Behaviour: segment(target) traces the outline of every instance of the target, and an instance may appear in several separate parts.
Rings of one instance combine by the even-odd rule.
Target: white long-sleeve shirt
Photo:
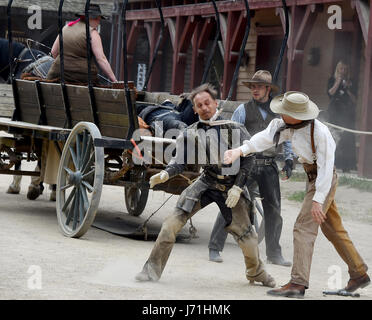
[[[334,164],[334,157],[336,145],[331,134],[326,125],[315,119],[314,134],[314,140],[316,152],[317,170],[317,176],[315,184],[316,191],[313,200],[322,204],[330,190],[332,180]],[[301,163],[313,164],[313,154],[311,144],[311,130],[309,125],[299,129],[285,129],[280,133],[279,144],[287,140],[292,141],[292,149],[299,156],[298,161]],[[256,152],[261,152],[275,145],[273,139],[277,129],[285,125],[283,119],[273,119],[265,130],[257,133],[249,140],[245,140],[243,144],[240,148],[244,155]]]

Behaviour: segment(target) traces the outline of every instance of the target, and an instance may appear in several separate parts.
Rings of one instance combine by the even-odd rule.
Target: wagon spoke
[[[76,197],[74,197],[72,204],[69,209],[69,210],[66,220],[65,224],[68,225],[69,225],[69,224],[71,220],[72,214],[74,210],[75,207]]]
[[[87,170],[89,170],[95,159],[95,155],[93,152],[90,156],[89,160],[83,165],[83,169],[81,171],[83,175],[85,174]]]
[[[74,150],[73,150],[72,146],[69,146],[69,149],[73,162],[76,169],[77,171],[78,169],[78,165],[76,155]]]
[[[90,161],[92,157],[93,154],[94,156],[94,153],[91,154],[92,140],[89,136],[88,146],[87,144],[87,146],[82,154],[82,159],[81,168],[84,168],[80,171],[84,172],[84,169],[85,171],[87,165]]]
[[[84,181],[82,181],[82,184],[91,192],[95,191],[94,190],[94,189],[88,182]]]
[[[62,208],[62,212],[64,212],[67,208],[71,201],[71,200],[75,194],[76,190],[76,188],[74,188],[71,192]]]
[[[89,177],[93,174],[94,174],[95,170],[96,169],[92,169],[92,170],[85,174],[84,174],[82,178],[85,179]]]
[[[67,190],[69,188],[73,186],[72,184],[68,184],[60,188],[61,191]]]
[[[84,165],[83,164],[83,160],[85,153],[87,149],[87,139],[88,137],[87,132],[88,131],[84,130],[83,135],[82,146],[80,162],[80,166]]]
[[[80,169],[81,155],[81,147],[80,134],[77,134],[76,137],[76,161],[77,165],[76,169]]]
[[[84,210],[87,211],[89,207],[89,202],[87,193],[86,189],[84,185],[82,185],[81,188],[81,192],[83,199],[84,206]]]
[[[79,188],[77,188],[76,197],[75,195],[75,200],[76,200],[74,204],[74,213],[73,224],[72,229],[75,230],[77,226],[78,218],[79,208],[80,196],[80,192]]]
[[[82,191],[80,187],[79,189],[79,215],[80,213],[79,219],[80,225],[83,222],[84,218],[84,205]]]
[[[66,167],[64,167],[64,170],[70,175],[74,174],[72,173],[74,172],[70,169]]]

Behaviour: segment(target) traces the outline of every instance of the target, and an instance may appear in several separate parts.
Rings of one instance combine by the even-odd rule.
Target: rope
[[[361,131],[350,129],[340,126],[336,125],[326,122],[323,123],[326,124],[326,125],[340,130],[349,132],[357,134],[359,134],[372,135],[372,132],[365,131]]]
[[[161,205],[161,206],[152,213],[138,229],[142,231],[143,232],[145,236],[145,240],[147,240],[148,233],[147,230],[147,226],[146,226],[148,222],[155,214],[157,212],[172,198],[174,194],[171,194]],[[196,238],[196,235],[197,229],[193,226],[192,221],[190,216],[190,228],[189,226],[190,239],[192,238]],[[191,184],[198,178],[196,178],[192,180],[185,176],[181,174],[179,174],[181,177],[187,180],[189,184]],[[165,164],[161,161],[157,159],[151,154],[151,157],[156,161],[157,161],[165,166]]]

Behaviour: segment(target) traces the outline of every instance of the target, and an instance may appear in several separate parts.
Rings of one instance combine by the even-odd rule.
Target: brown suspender
[[[313,160],[315,165],[317,159],[316,156],[316,152],[314,138],[314,134],[315,120],[312,120],[311,123],[311,143],[313,155]]]

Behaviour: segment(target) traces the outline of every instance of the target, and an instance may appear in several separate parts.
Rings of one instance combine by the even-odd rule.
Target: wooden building
[[[306,92],[318,105],[321,110],[327,110],[329,99],[327,92],[327,83],[339,60],[345,60],[351,67],[354,84],[357,88],[357,118],[355,128],[362,131],[372,131],[372,67],[371,63],[372,47],[371,0],[286,0],[291,22],[288,42],[279,77],[279,81],[282,91],[299,90]],[[168,91],[175,94],[186,92],[200,83],[208,49],[214,37],[216,25],[213,7],[210,1],[196,0],[162,0],[163,13],[166,24],[166,30],[161,50],[149,83],[148,91]],[[237,89],[233,99],[244,101],[250,99],[249,89],[241,84],[245,79],[250,78],[257,69],[267,69],[273,73],[279,54],[281,42],[284,36],[284,17],[281,0],[248,0],[251,11],[251,30],[245,50],[245,55],[239,74]],[[240,1],[222,0],[217,2],[221,25],[221,36],[209,80],[217,86],[221,93],[221,97],[225,98],[230,88],[232,78],[247,21],[244,2]],[[159,13],[154,1],[130,1],[130,9],[125,16],[129,22],[128,39],[128,65],[131,78],[135,80],[138,72],[138,65],[150,61],[160,29]],[[371,135],[357,135],[357,146],[358,171],[361,176],[372,178],[372,148],[367,147],[372,141]],[[120,56],[113,54],[112,63],[117,66],[117,70],[122,70]],[[112,19],[119,23],[119,15]],[[118,37],[116,29],[112,37]]]

